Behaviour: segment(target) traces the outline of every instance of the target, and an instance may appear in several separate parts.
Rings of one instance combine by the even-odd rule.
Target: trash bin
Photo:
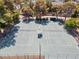
[[[42,33],[38,33],[38,37],[39,39],[43,37]]]

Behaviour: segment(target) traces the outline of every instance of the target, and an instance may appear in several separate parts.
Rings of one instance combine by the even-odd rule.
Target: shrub
[[[66,20],[65,23],[65,28],[67,29],[71,29],[76,27],[76,24],[74,19],[68,19],[70,20]]]

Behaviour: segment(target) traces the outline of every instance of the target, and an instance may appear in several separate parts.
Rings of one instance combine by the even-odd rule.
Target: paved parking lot
[[[1,49],[0,51],[0,55],[3,56],[10,55],[8,56],[12,55],[10,56],[17,55],[39,55],[41,52],[41,55],[45,55],[46,59],[54,59],[52,58],[57,59],[57,58],[60,59],[67,59],[65,58],[69,59],[73,59],[77,58],[78,59],[79,57],[78,58],[79,54],[79,47],[78,49],[77,44],[75,40],[72,36],[67,33],[63,27],[63,25],[58,25],[58,22],[52,22],[52,21],[46,25],[37,24],[33,22],[29,23],[30,24],[22,23],[22,22],[15,26],[19,26],[20,27],[18,31],[15,35],[17,37],[13,38],[16,40],[15,46],[12,46],[8,48]],[[37,35],[40,31],[43,35],[44,36],[40,39],[38,39],[38,35]]]

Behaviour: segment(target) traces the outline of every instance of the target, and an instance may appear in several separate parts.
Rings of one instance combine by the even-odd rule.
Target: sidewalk
[[[44,59],[46,58],[44,56],[34,55],[28,55],[24,56],[0,56],[0,59],[41,59],[39,58]]]

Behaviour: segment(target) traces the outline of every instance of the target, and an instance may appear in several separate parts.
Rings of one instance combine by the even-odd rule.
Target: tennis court
[[[65,58],[70,59],[75,59],[76,56],[77,58],[78,59],[79,57],[78,58],[79,54],[78,56],[79,52],[79,47],[78,49],[77,44],[75,40],[72,36],[67,33],[63,27],[63,25],[59,25],[58,22],[52,22],[52,21],[46,25],[36,24],[33,20],[33,22],[26,24],[27,23],[22,23],[22,22],[16,25],[17,26],[19,26],[20,27],[18,31],[15,35],[17,37],[13,38],[16,40],[15,46],[12,46],[8,48],[8,47],[5,48],[0,50],[0,56],[7,56],[5,55],[9,56],[22,55],[40,55],[38,54],[42,53],[40,54],[45,56],[45,59],[54,59],[52,58],[57,59],[57,58],[60,59],[67,59]],[[40,40],[38,37],[38,33],[41,32],[43,36]]]

